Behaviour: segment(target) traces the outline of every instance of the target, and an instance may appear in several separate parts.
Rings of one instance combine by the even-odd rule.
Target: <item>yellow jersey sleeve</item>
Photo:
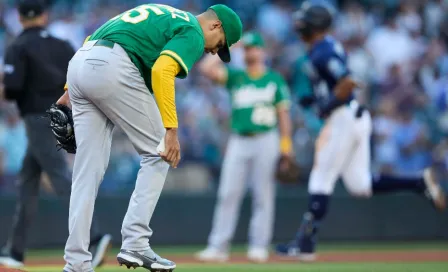
[[[152,67],[151,78],[153,92],[161,115],[163,124],[164,124],[165,128],[178,128],[178,122],[175,101],[175,77],[182,69],[180,64],[173,58],[167,55],[161,55],[156,61]]]

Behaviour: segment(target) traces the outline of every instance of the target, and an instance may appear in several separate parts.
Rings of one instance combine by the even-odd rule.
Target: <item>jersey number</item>
[[[255,125],[272,126],[276,124],[276,113],[275,108],[268,106],[260,105],[254,107],[251,118],[252,121]]]
[[[145,4],[125,12],[111,19],[114,20],[120,18],[125,22],[135,24],[139,23],[145,20],[149,17],[150,13],[148,10],[151,10],[154,14],[158,15],[162,15],[166,13],[160,8],[162,8],[171,13],[173,18],[179,18],[189,22],[190,19],[187,13],[167,5],[157,4]],[[131,16],[132,12],[138,12],[138,15]]]

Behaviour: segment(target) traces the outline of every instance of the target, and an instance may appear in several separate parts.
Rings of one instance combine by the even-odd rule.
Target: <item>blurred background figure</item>
[[[16,103],[19,111],[10,104],[6,109],[6,121],[0,143],[3,154],[3,168],[6,179],[14,180],[14,175],[18,174],[18,195],[16,207],[16,212],[10,236],[0,255],[0,265],[15,268],[24,267],[25,252],[27,247],[28,230],[36,215],[42,172],[46,173],[56,193],[62,197],[67,203],[71,188],[71,175],[62,151],[58,152],[55,140],[49,126],[48,120],[43,118],[46,109],[59,98],[63,91],[69,59],[74,55],[74,51],[68,43],[52,36],[46,30],[49,16],[47,3],[43,0],[19,0],[17,6],[20,22],[24,29],[8,47],[5,55],[3,95],[5,99]],[[111,239],[111,235],[104,235],[99,232],[96,225],[92,229],[92,248],[94,249],[93,262],[96,266],[102,262]]]
[[[372,121],[369,111],[354,97],[354,91],[361,86],[352,75],[347,66],[347,56],[343,47],[330,33],[334,22],[334,15],[330,6],[305,2],[299,10],[293,15],[296,32],[308,46],[308,55],[312,69],[309,72],[309,78],[313,84],[313,93],[301,98],[300,103],[303,107],[314,107],[324,124],[316,142],[314,161],[308,185],[309,205],[294,239],[286,244],[281,244],[276,247],[276,253],[282,256],[294,257],[304,261],[314,261],[319,228],[323,223],[329,209],[336,182],[341,178],[349,193],[356,197],[370,197],[374,195],[400,191],[414,192],[422,196],[426,196],[433,206],[440,210],[444,210],[446,206],[445,195],[431,167],[425,168],[422,175],[419,170],[428,165],[429,161],[425,161],[420,148],[426,143],[424,130],[413,122],[412,115],[405,110],[395,135],[400,149],[407,157],[403,165],[398,166],[403,171],[399,177],[381,174],[372,178],[370,150],[370,140],[372,132]],[[411,101],[405,101],[408,106]],[[399,78],[400,74],[394,75]]]
[[[230,244],[234,234],[242,201],[248,187],[252,191],[253,212],[250,224],[249,235],[249,247],[247,255],[248,259],[255,262],[267,262],[269,255],[269,247],[271,242],[274,222],[275,198],[275,172],[280,155],[288,159],[292,158],[291,124],[289,110],[290,102],[289,88],[283,78],[276,72],[265,65],[265,43],[263,37],[257,32],[247,32],[242,38],[241,44],[244,48],[246,70],[226,68],[216,56],[208,56],[200,64],[201,73],[213,81],[226,87],[232,98],[231,128],[232,132],[228,144],[218,191],[218,198],[207,248],[197,254],[197,258],[202,261],[216,261],[220,262],[228,260]]]
[[[4,178],[4,182],[11,187],[4,187],[5,192],[12,192],[16,189],[12,186],[16,176],[22,167],[22,162],[26,153],[27,141],[24,122],[21,120],[19,112],[15,104],[10,104],[6,106],[5,118],[0,140],[0,148],[2,151],[3,158],[2,162],[2,166]]]

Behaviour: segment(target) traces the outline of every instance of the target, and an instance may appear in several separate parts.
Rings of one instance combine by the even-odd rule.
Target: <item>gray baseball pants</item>
[[[213,220],[211,232],[208,239],[208,246],[224,251],[228,250],[236,228],[241,205],[248,187],[252,190],[252,215],[249,228],[249,247],[256,248],[268,249],[272,238],[275,210],[275,172],[276,166],[279,156],[279,137],[277,129],[251,137],[247,137],[234,134],[230,137],[223,164],[218,193],[218,200],[216,204]]]
[[[141,75],[122,47],[116,44],[112,48],[104,46],[95,45],[96,41],[89,41],[77,52],[70,62],[67,75],[70,99],[72,105],[77,145],[77,153],[75,159],[69,217],[69,236],[66,244],[64,258],[66,262],[65,270],[71,272],[93,271],[91,265],[91,255],[88,251],[89,233],[96,196],[108,164],[114,127],[118,126],[125,132],[142,159],[135,187],[122,226],[122,249],[141,251],[149,249],[149,239],[152,234],[149,224],[164,184],[169,165],[157,156],[156,147],[164,137],[165,131],[158,108]]]

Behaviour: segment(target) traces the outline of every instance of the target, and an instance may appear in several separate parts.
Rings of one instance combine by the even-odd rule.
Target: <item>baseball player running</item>
[[[245,50],[245,56],[246,70],[229,69],[212,56],[207,57],[200,65],[201,72],[210,79],[225,86],[230,92],[232,105],[231,124],[232,133],[227,148],[223,164],[218,193],[218,198],[207,248],[196,255],[198,259],[204,261],[227,261],[229,245],[234,233],[241,203],[246,191],[248,175],[250,175],[253,200],[253,212],[250,224],[248,259],[257,262],[265,262],[268,258],[268,250],[271,240],[273,227],[275,194],[275,170],[280,153],[286,156],[291,156],[291,128],[289,114],[289,90],[283,78],[277,73],[266,67],[265,62],[264,42],[260,34],[253,32],[244,35],[242,40]],[[277,129],[279,123],[280,139]]]
[[[320,115],[324,120],[324,125],[317,140],[314,162],[308,186],[309,198],[309,206],[294,240],[289,243],[278,245],[275,250],[279,255],[294,256],[302,260],[315,260],[316,239],[319,227],[328,210],[330,196],[333,192],[336,181],[341,175],[346,188],[355,196],[369,197],[373,194],[400,191],[408,191],[427,196],[437,209],[445,209],[445,196],[437,181],[431,168],[425,169],[422,178],[400,178],[383,175],[373,179],[370,170],[370,152],[369,148],[372,122],[369,112],[357,103],[352,94],[357,85],[351,77],[346,65],[346,56],[341,45],[327,34],[332,24],[332,14],[326,6],[304,4],[296,14],[296,29],[303,41],[309,45],[308,55],[312,65],[312,71],[310,77],[314,86],[314,96],[302,101],[304,105],[314,101],[318,106]]]
[[[119,263],[128,267],[142,267],[152,271],[171,271],[176,267],[175,263],[160,257],[150,248],[149,239],[152,234],[149,224],[163,187],[169,166],[176,168],[181,158],[177,132],[178,123],[176,114],[174,85],[175,77],[185,78],[193,65],[205,53],[218,54],[225,63],[230,61],[229,47],[241,38],[242,24],[237,14],[226,5],[215,5],[196,17],[189,13],[166,5],[154,4],[144,4],[116,16],[101,26],[77,52],[70,62],[67,74],[68,90],[56,104],[71,105],[77,144],[69,216],[69,235],[65,249],[66,272],[92,272],[91,255],[88,251],[89,233],[97,192],[108,164],[113,129],[116,125],[125,132],[142,158],[136,183],[122,227],[122,246],[117,258]]]

